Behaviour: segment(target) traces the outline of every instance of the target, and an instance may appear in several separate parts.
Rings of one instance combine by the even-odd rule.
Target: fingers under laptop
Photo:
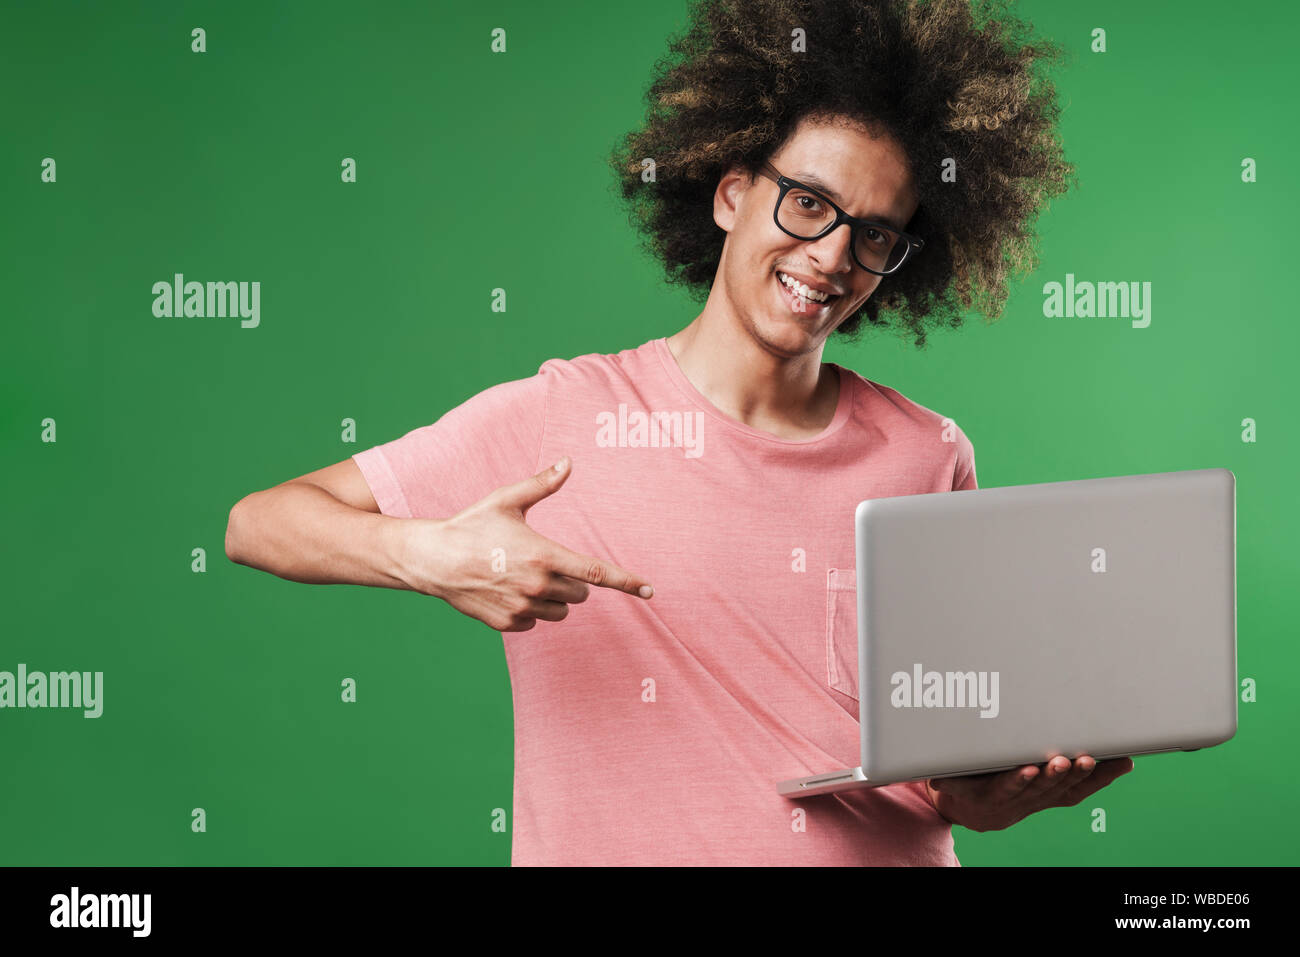
[[[1090,776],[1096,765],[1095,759],[1085,755],[1073,761],[1062,755],[1057,755],[1041,766],[1025,766],[1014,772],[1018,778],[1016,789],[1021,797],[1038,800],[1065,792]]]
[[[1075,760],[1069,771],[1055,775],[1056,783],[1046,785],[1041,796],[1049,796],[1062,805],[1071,806],[1104,787],[1120,776],[1133,770],[1132,758],[1124,757],[1097,762],[1089,756],[1083,756]],[[1058,759],[1052,760],[1059,764]]]

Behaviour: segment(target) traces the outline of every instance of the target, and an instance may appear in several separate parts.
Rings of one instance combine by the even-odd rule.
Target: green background
[[[510,835],[490,830],[492,808],[512,806],[512,701],[500,636],[437,600],[402,591],[293,584],[227,561],[222,543],[229,507],[242,496],[402,435],[494,383],[532,375],[545,359],[625,349],[684,327],[700,309],[638,249],[604,160],[619,134],[639,123],[651,65],[687,16],[681,0],[628,7],[589,0],[556,4],[300,3],[5,4],[0,32],[0,260],[3,270],[4,609],[0,669],[105,671],[105,714],[93,721],[72,710],[0,710],[0,863],[29,865],[509,863]],[[1108,832],[1092,833],[1086,805],[1043,812],[1002,833],[953,832],[963,864],[1297,864],[1292,743],[1296,717],[1294,362],[1300,348],[1294,307],[1296,178],[1284,165],[1300,151],[1293,113],[1295,6],[1278,2],[1231,10],[1210,2],[1060,4],[1034,0],[1018,12],[1071,53],[1056,79],[1064,108],[1061,135],[1080,182],[1042,217],[1041,268],[1015,288],[1003,319],[935,335],[924,352],[888,334],[828,347],[825,356],[955,417],[974,442],[982,487],[1219,466],[1237,474],[1239,673],[1260,683],[1232,742],[1197,753],[1139,758],[1136,771],[1104,793]],[[261,327],[241,330],[236,319],[155,319],[151,286],[178,271],[192,279],[261,281]],[[1043,318],[1042,283],[1076,279],[1152,282],[1152,325],[1139,331],[1124,320]],[[358,704],[339,703],[344,676],[358,679]],[[340,183],[341,158],[357,159],[358,183]],[[493,27],[507,29],[507,54],[488,51]],[[1089,52],[1093,27],[1107,29],[1108,53]],[[492,288],[508,289],[508,313],[490,311]],[[1258,183],[1241,182],[1242,157],[1258,161]],[[57,444],[39,441],[44,417],[57,419]],[[190,832],[193,807],[207,809],[207,833]],[[339,440],[345,416],[359,424],[355,446]],[[207,53],[189,51],[194,26],[207,30]],[[40,182],[43,158],[57,160],[57,184]],[[1240,441],[1244,417],[1258,421],[1258,443]],[[193,548],[207,549],[207,573],[191,572]]]

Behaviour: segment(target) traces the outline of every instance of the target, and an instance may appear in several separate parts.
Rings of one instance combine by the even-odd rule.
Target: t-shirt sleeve
[[[957,456],[952,491],[978,489],[976,474],[973,444],[958,426],[958,443]]]
[[[434,423],[417,428],[394,440],[352,455],[383,515],[407,518],[447,518],[478,501],[495,489],[521,480],[541,470],[539,460],[544,432],[549,375],[542,369],[537,375],[492,386],[445,413]]]

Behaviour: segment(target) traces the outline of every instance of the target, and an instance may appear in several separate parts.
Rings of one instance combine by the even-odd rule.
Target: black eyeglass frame
[[[759,169],[758,173],[777,183],[779,191],[773,212],[773,220],[781,230],[794,238],[807,241],[816,240],[830,233],[843,224],[848,223],[851,229],[850,246],[852,258],[859,267],[873,274],[882,276],[894,274],[910,259],[914,252],[920,252],[924,245],[924,240],[917,236],[899,230],[887,224],[857,218],[849,215],[820,191],[783,175],[769,161]],[[827,204],[836,214],[834,221],[814,236],[801,236],[788,229],[779,221],[779,210],[786,195],[792,187],[811,193]],[[882,272],[867,266],[859,259],[856,247],[858,233],[865,226],[889,231],[899,236],[907,245],[900,262],[887,272]]]

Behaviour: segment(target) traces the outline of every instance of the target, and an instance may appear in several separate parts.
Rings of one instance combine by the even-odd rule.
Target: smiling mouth
[[[783,278],[786,274],[779,271],[774,271],[774,278],[785,301],[791,306],[791,310],[796,312],[813,313],[829,307],[839,300],[840,295],[824,294],[813,290],[809,290],[800,283],[795,287],[790,285]],[[789,277],[785,277],[792,282],[798,282]],[[818,296],[825,296],[821,299],[813,298]],[[806,290],[806,295],[800,290]]]

